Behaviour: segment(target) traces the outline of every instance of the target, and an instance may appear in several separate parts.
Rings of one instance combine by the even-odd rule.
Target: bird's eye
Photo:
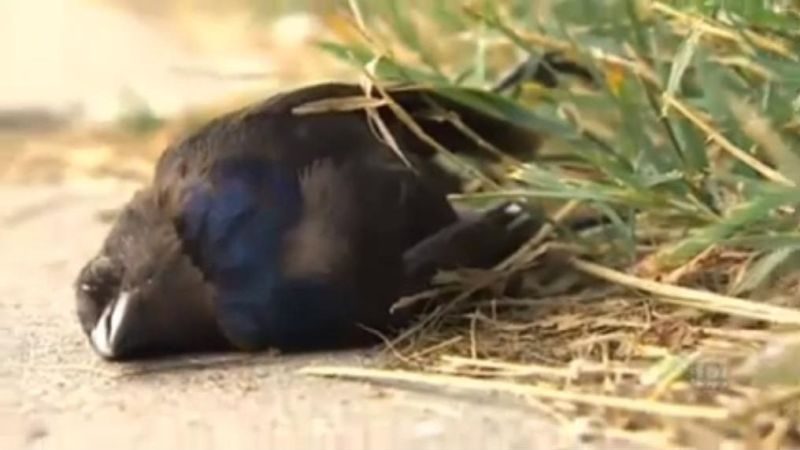
[[[120,286],[120,273],[102,257],[87,266],[81,274],[76,287],[76,291],[83,302],[87,302],[98,307],[102,307],[112,300],[116,295]]]

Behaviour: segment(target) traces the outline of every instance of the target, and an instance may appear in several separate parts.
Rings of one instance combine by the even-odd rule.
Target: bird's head
[[[157,198],[148,190],[137,194],[120,214],[105,241],[102,250],[81,269],[76,281],[77,311],[81,326],[94,350],[106,360],[125,360],[170,353],[212,351],[227,346],[214,316],[212,289],[184,251],[177,233],[170,220],[159,207]]]

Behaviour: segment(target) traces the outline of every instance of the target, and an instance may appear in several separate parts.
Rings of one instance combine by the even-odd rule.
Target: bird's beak
[[[125,331],[126,325],[129,321],[126,318],[129,313],[131,296],[129,292],[121,292],[115,301],[108,303],[104,309],[99,319],[92,330],[90,336],[91,344],[99,355],[106,359],[114,359],[120,354],[123,349]]]

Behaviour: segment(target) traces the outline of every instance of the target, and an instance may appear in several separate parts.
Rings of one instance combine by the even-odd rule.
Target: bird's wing
[[[326,276],[343,289],[349,299],[356,302],[351,309],[355,315],[352,320],[376,329],[384,329],[392,321],[388,310],[406,284],[402,254],[413,245],[455,221],[457,216],[443,194],[428,186],[425,181],[400,163],[395,161],[361,159],[356,161],[337,163],[331,160],[322,160],[309,168],[301,179],[304,207],[303,218],[295,228],[285,255],[285,267],[292,268],[292,276]]]

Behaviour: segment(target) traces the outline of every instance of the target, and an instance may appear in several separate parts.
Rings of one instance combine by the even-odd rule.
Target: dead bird
[[[105,359],[124,360],[159,354],[212,351],[222,349],[254,351],[270,348],[289,351],[347,347],[376,342],[371,330],[389,332],[407,324],[412,313],[392,314],[389,308],[400,296],[424,288],[435,270],[460,266],[486,268],[520,245],[540,224],[517,205],[503,205],[477,217],[461,218],[447,200],[446,194],[458,189],[457,182],[431,161],[436,151],[384,104],[375,103],[376,111],[410,164],[410,168],[376,132],[364,109],[337,109],[311,114],[296,114],[299,107],[322,100],[354,98],[365,94],[360,86],[340,83],[323,83],[285,92],[250,107],[221,116],[166,149],[158,161],[152,182],[133,197],[116,219],[98,254],[82,268],[75,281],[78,320],[93,349]],[[510,155],[528,158],[535,154],[541,138],[535,133],[449,99],[425,88],[389,89],[393,101],[413,116],[427,134],[453,151],[495,158],[447,121],[425,119],[433,106],[451,111],[484,140]]]

